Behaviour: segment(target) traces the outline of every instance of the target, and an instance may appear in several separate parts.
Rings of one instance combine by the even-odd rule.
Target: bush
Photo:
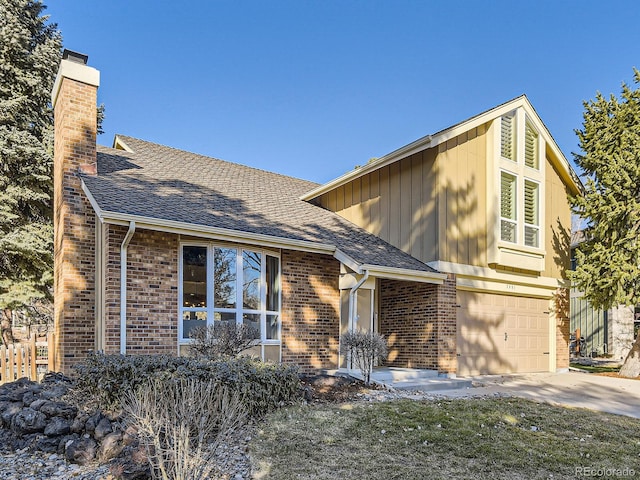
[[[237,356],[241,353],[247,350],[256,344],[256,340],[260,335],[258,330],[251,326],[243,324],[238,325],[234,322],[216,322],[210,326],[195,328],[191,336],[192,342],[189,346],[190,355],[196,357],[200,356],[213,360],[217,360]]]
[[[218,446],[228,441],[232,433],[245,422],[246,412],[237,393],[232,394],[227,387],[218,384],[192,379],[181,380],[176,382],[155,379],[143,384],[134,392],[126,393],[124,401],[124,409],[128,419],[137,430],[147,449],[147,454],[153,476],[165,480],[194,480],[213,478]]]
[[[370,379],[373,367],[376,362],[385,360],[388,354],[388,349],[386,340],[383,336],[376,332],[371,331],[367,332],[357,330],[346,333],[341,336],[341,347],[344,354],[350,354],[353,361],[360,370],[366,385],[370,384]]]
[[[98,408],[105,410],[120,409],[126,392],[133,392],[142,385],[155,380],[174,382],[191,379],[208,382],[227,387],[232,394],[237,393],[250,416],[258,417],[273,409],[296,400],[300,392],[300,385],[297,368],[293,366],[269,363],[246,357],[228,359],[221,361],[165,355],[135,356],[92,354],[83,363],[74,367],[76,371],[75,385],[77,397],[85,399],[92,398],[96,400]]]

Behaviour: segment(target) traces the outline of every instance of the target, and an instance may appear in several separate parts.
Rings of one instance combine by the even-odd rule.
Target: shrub
[[[388,349],[386,339],[381,334],[371,331],[367,332],[356,330],[357,331],[347,332],[341,336],[341,347],[344,354],[350,354],[354,363],[360,370],[366,385],[370,384],[370,379],[373,367],[377,361],[381,361],[385,360],[388,354]]]
[[[153,477],[165,480],[196,480],[208,478],[214,473],[216,450],[219,445],[227,441],[236,428],[242,425],[246,418],[246,411],[237,393],[233,393],[225,386],[190,378],[174,382],[155,379],[145,382],[134,392],[128,392],[124,399],[124,409],[128,419],[137,430],[146,447]]]
[[[191,379],[214,383],[228,388],[231,393],[237,393],[245,406],[249,415],[256,417],[282,405],[294,401],[300,393],[300,385],[297,368],[293,366],[269,363],[246,357],[228,359],[221,361],[165,355],[133,356],[92,354],[84,362],[74,367],[77,374],[75,380],[76,396],[85,400],[94,398],[98,408],[105,410],[121,408],[122,400],[127,392],[133,392],[142,385],[150,381],[159,380],[174,382]]]
[[[215,322],[214,325],[196,328],[191,335],[192,342],[189,346],[190,355],[204,357],[213,360],[217,360],[236,356],[254,346],[257,338],[259,338],[259,331],[251,326],[243,324],[238,325],[234,322]]]

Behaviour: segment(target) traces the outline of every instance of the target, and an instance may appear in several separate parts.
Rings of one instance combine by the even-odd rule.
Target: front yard
[[[272,413],[259,428],[259,433],[250,447],[256,479],[437,479],[460,478],[486,479],[577,478],[591,476],[602,478],[633,478],[640,474],[640,420],[583,410],[562,408],[514,398],[426,401],[403,400],[377,403],[361,402],[332,405],[292,406]]]

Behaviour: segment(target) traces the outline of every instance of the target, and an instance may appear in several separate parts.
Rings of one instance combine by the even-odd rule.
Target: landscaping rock
[[[47,401],[39,407],[39,411],[43,413],[49,417],[62,417],[70,419],[75,417],[77,413],[77,408],[64,402]]]
[[[72,421],[68,419],[56,416],[50,419],[49,422],[44,430],[44,434],[50,437],[66,435],[70,433]]]
[[[94,432],[97,426],[103,417],[103,416],[100,412],[96,412],[96,413],[92,415],[86,420],[85,427],[86,432],[93,435]]]
[[[40,410],[40,409],[42,405],[47,403],[48,401],[49,400],[41,399],[37,399],[32,402],[33,403],[28,404],[30,408],[34,409],[35,410]]]
[[[57,453],[59,444],[60,443],[58,438],[53,438],[45,436],[37,439],[33,445],[34,449],[40,451],[50,453]]]
[[[43,432],[46,426],[47,426],[46,417],[43,413],[29,408],[24,408],[12,418],[11,425],[12,430],[17,433],[30,433]]]
[[[104,437],[102,441],[99,449],[97,454],[100,461],[104,462],[113,458],[117,457],[123,450],[124,446],[121,441],[123,437],[122,433],[118,432],[112,432]]]
[[[0,418],[2,419],[2,423],[7,426],[10,426],[12,421],[13,417],[21,411],[23,407],[23,402],[4,402],[3,401],[4,405],[0,406],[0,411],[2,411]]]
[[[65,456],[68,461],[82,465],[84,465],[94,460],[96,455],[97,443],[90,437],[86,436],[70,442],[66,447]]]
[[[85,425],[88,419],[89,419],[89,415],[83,412],[79,412],[74,419],[70,428],[71,432],[81,434],[85,429]],[[95,431],[95,425],[94,428]]]
[[[113,431],[112,423],[104,416],[96,426],[94,431],[93,436],[97,441],[100,441]]]

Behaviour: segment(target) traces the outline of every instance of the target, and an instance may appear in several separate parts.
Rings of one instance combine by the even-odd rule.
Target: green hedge
[[[77,374],[74,379],[78,398],[97,401],[97,407],[106,410],[119,409],[125,392],[134,390],[147,381],[157,379],[168,382],[191,378],[206,381],[213,381],[226,386],[231,390],[239,393],[251,416],[260,416],[273,409],[298,399],[301,391],[297,367],[288,365],[269,363],[247,357],[234,358],[222,361],[212,361],[199,358],[181,357],[166,355],[129,356],[117,355],[91,354],[84,362],[73,367]]]

